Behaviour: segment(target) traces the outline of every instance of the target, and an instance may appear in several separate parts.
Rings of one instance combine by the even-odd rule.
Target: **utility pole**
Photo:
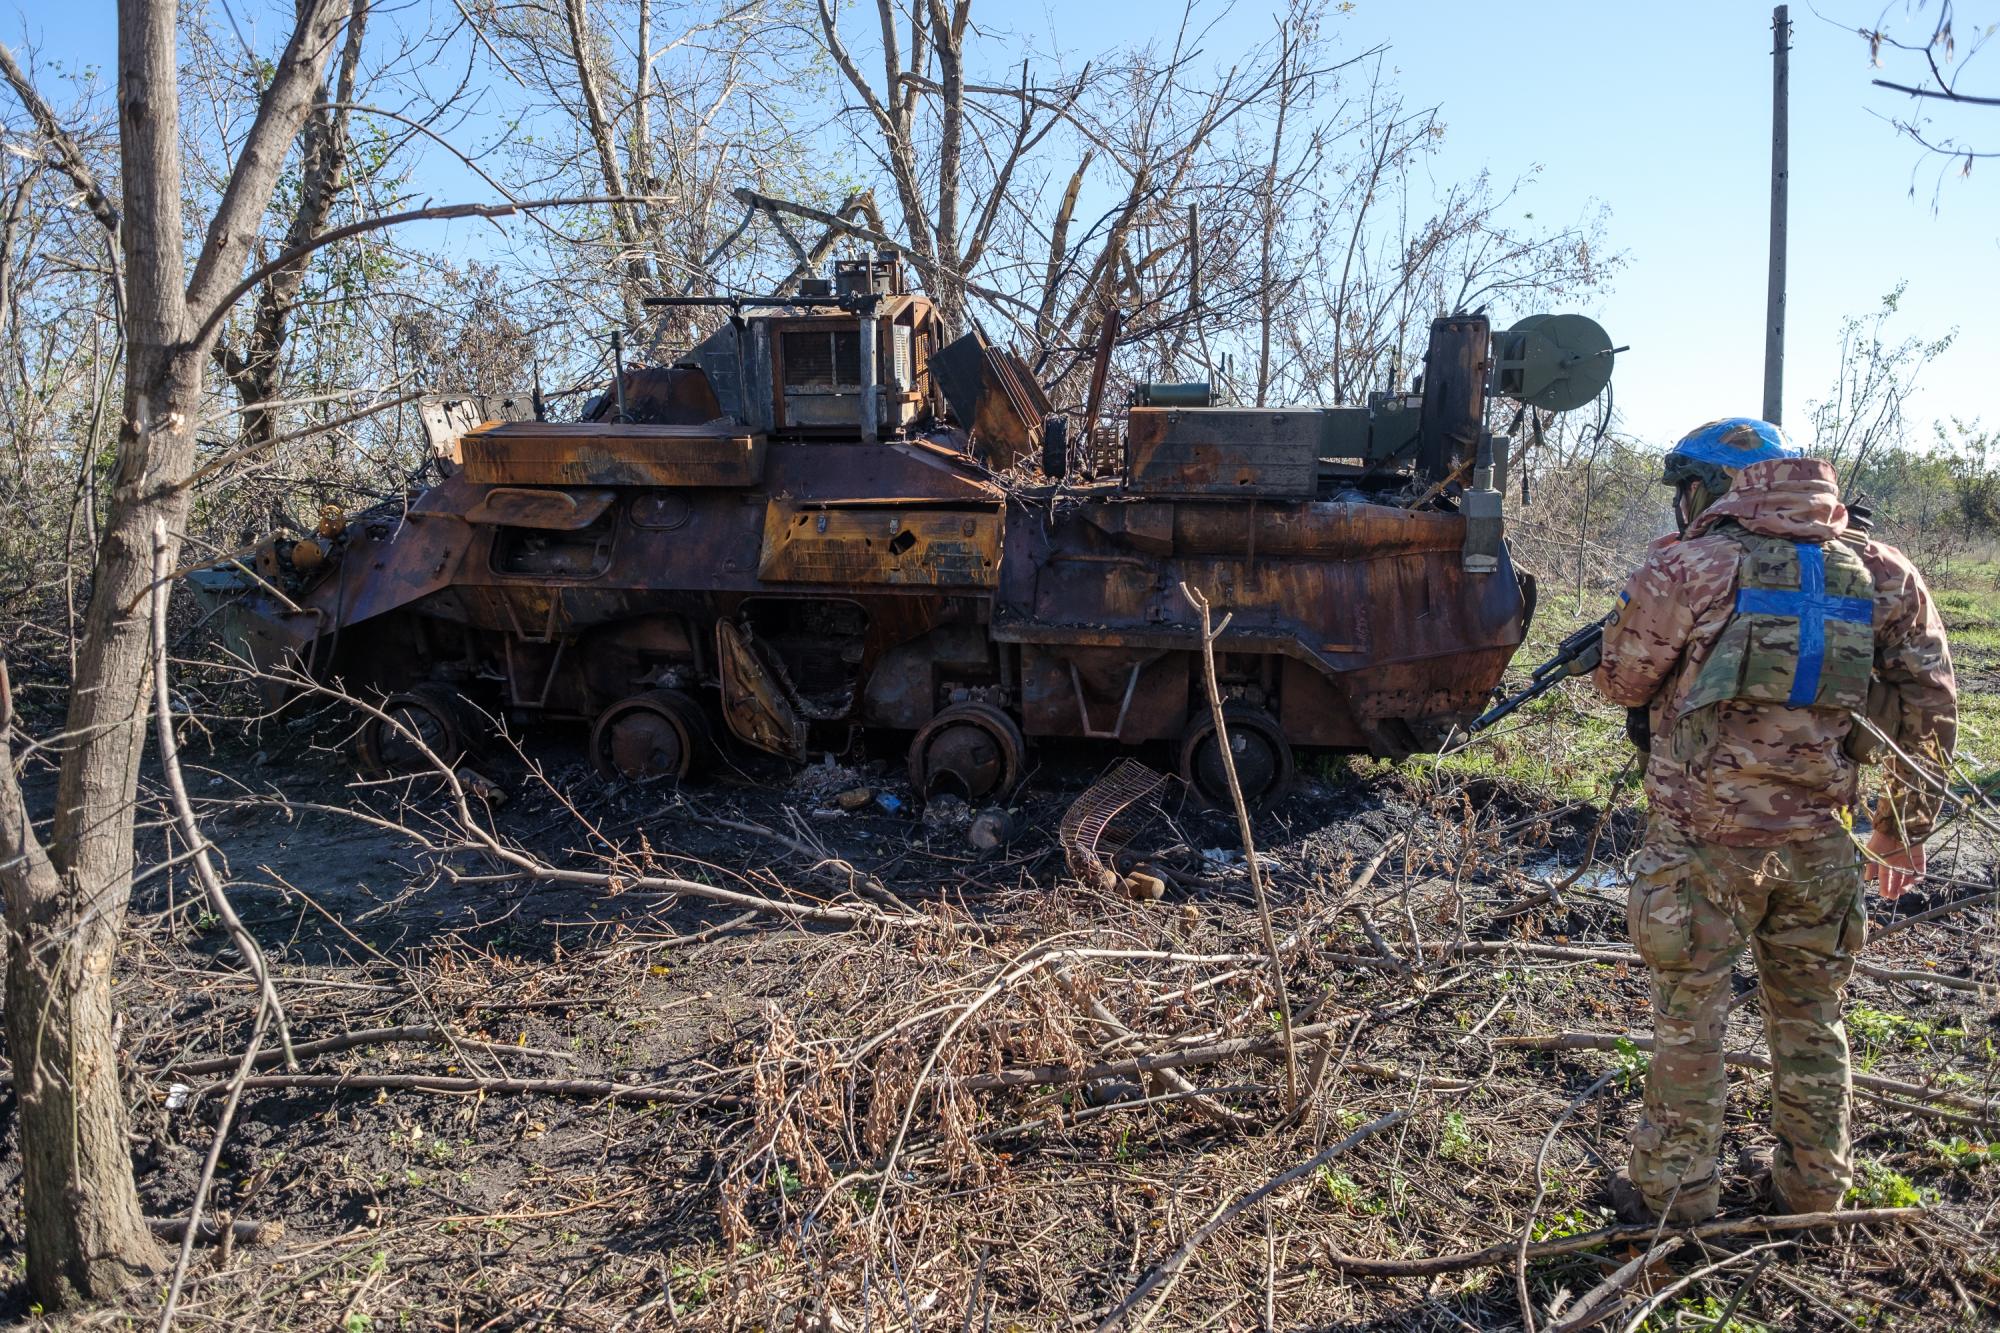
[[[1773,12],[1773,96],[1771,189],[1763,407],[1762,418],[1776,425],[1781,422],[1782,408],[1788,193],[1788,56],[1791,34],[1787,5],[1777,5]]]

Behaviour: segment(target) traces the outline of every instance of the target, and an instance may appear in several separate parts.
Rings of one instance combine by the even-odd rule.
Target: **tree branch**
[[[267,440],[263,440],[228,451],[206,463],[171,489],[178,490],[192,488],[232,464],[245,458],[274,449],[284,444],[326,433],[420,399],[425,395],[421,392],[409,392],[323,423],[319,423]]]
[[[0,73],[11,86],[51,147],[55,165],[82,193],[86,206],[108,232],[115,236],[119,230],[120,218],[89,166],[80,147],[62,126],[5,44],[0,42]]]
[[[661,196],[606,196],[598,195],[555,198],[494,204],[469,203],[421,208],[362,220],[327,231],[283,253],[253,271],[210,308],[203,323],[190,341],[193,346],[203,345],[236,303],[267,277],[315,250],[359,234],[421,220],[445,220],[461,218],[498,218],[540,208],[654,201]]]
[[[188,289],[187,309],[205,320],[197,348],[203,347],[216,322],[208,316],[227,275],[240,270],[258,233],[264,210],[287,156],[319,94],[321,75],[347,11],[347,0],[300,0],[297,23],[272,78],[210,225]],[[224,303],[226,309],[239,298],[239,292]]]
[[[1914,96],[1982,106],[2000,106],[2000,97],[1984,97],[1958,93],[1948,88],[1935,90],[1909,86],[1881,79],[1873,79],[1872,85]]]
[[[808,219],[900,254],[926,270],[934,266],[931,259],[908,246],[894,240],[877,229],[864,226],[824,210],[767,195],[742,187],[734,191],[734,197],[744,203],[768,212],[783,212]],[[959,279],[967,290],[991,302],[1014,307],[1031,318],[1036,314],[1034,307],[1019,299],[970,282],[961,275]]]

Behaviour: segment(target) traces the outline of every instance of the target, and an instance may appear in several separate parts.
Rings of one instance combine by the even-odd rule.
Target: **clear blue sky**
[[[1761,410],[1770,101],[1770,6],[1757,0],[1689,0],[1671,6],[1546,0],[1530,5],[1467,0],[1362,0],[1329,25],[1352,50],[1384,42],[1407,100],[1440,105],[1448,134],[1432,168],[1440,187],[1488,168],[1501,180],[1541,167],[1514,207],[1551,222],[1572,219],[1594,200],[1610,206],[1608,242],[1629,260],[1593,313],[1632,351],[1620,360],[1616,399],[1628,430],[1660,443],[1707,419]],[[2000,160],[1943,183],[1932,211],[1937,166],[1877,116],[1903,113],[1908,99],[1871,87],[1866,45],[1848,29],[1883,15],[1914,30],[1923,24],[1900,0],[1819,0],[1819,10],[1793,5],[1790,294],[1786,420],[1802,423],[1806,399],[1824,395],[1836,365],[1838,320],[1871,309],[1900,280],[1909,284],[1894,330],[1931,337],[1959,327],[1959,343],[1929,370],[1912,419],[1954,415],[2000,423]],[[1180,16],[1177,3],[1050,4],[1045,0],[977,0],[975,21],[1022,35],[1039,48],[1088,52],[1168,31]],[[114,55],[110,0],[56,6],[15,0],[5,39],[38,42],[44,59],[111,65]],[[1212,38],[1218,62],[1269,34],[1270,0],[1243,0]],[[1945,108],[1938,114],[2000,149],[2000,111]],[[1975,4],[1960,16],[1961,28],[2000,17]],[[256,0],[235,6],[246,23],[263,10]]]
[[[1593,314],[1630,353],[1619,361],[1616,401],[1629,431],[1660,444],[1713,417],[1761,413],[1770,143],[1771,5],[1753,0],[1684,0],[1670,5],[1553,0],[1508,4],[1462,0],[1362,0],[1329,26],[1354,50],[1387,43],[1400,87],[1412,103],[1438,103],[1448,132],[1433,169],[1440,186],[1488,168],[1501,180],[1541,166],[1518,207],[1550,222],[1576,217],[1593,199],[1610,206],[1608,243],[1629,261]],[[1803,424],[1806,399],[1825,396],[1838,361],[1837,326],[1843,315],[1870,312],[1901,279],[1909,286],[1892,330],[1931,337],[1959,327],[1959,342],[1927,372],[1910,414],[1926,433],[1933,416],[2000,417],[2000,160],[1964,179],[1947,178],[1932,212],[1937,166],[1875,114],[1901,115],[1909,99],[1871,87],[1867,47],[1850,29],[1884,15],[1897,26],[1923,27],[1924,12],[1905,17],[1903,0],[1819,0],[1819,11],[1792,3],[1790,243],[1785,419]],[[1006,0],[1016,28],[1083,50],[1127,39],[1150,20],[1163,27],[1178,17],[1177,4],[1076,5]],[[2000,110],[1942,109],[1939,120],[1951,120],[2000,150]],[[1224,29],[1250,42],[1265,34],[1271,3],[1244,3]],[[1975,20],[2000,20],[2000,5],[1960,5],[1961,42]],[[2000,94],[2000,50],[1988,89]]]

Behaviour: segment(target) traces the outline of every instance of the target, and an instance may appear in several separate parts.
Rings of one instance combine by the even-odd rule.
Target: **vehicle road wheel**
[[[594,723],[589,743],[594,765],[603,777],[636,780],[660,778],[683,779],[703,764],[713,749],[713,737],[706,717],[696,700],[678,690],[660,689],[631,696],[607,708]]]
[[[1015,722],[998,707],[983,703],[958,703],[941,710],[915,734],[907,760],[912,783],[919,797],[950,793],[972,802],[1007,796],[1025,774],[1025,742]]]
[[[1293,778],[1294,762],[1291,749],[1275,719],[1262,710],[1246,705],[1226,703],[1223,710],[1231,755],[1246,804],[1254,808],[1280,794]],[[1186,734],[1180,752],[1180,774],[1204,802],[1226,810],[1232,805],[1228,781],[1215,733],[1212,711],[1205,706]]]
[[[355,741],[358,764],[365,776],[376,778],[435,772],[436,761],[454,769],[468,750],[476,714],[453,686],[432,682],[389,696],[381,705],[382,716],[371,714],[365,718]]]

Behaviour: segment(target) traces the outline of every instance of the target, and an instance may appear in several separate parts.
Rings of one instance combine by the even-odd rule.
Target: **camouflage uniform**
[[[1596,684],[1614,703],[1649,707],[1654,740],[1645,779],[1653,821],[1633,868],[1628,927],[1653,977],[1657,1046],[1631,1154],[1630,1178],[1650,1206],[1684,1221],[1712,1214],[1720,1201],[1716,1158],[1726,1092],[1720,1049],[1734,959],[1749,944],[1758,965],[1773,1073],[1776,1202],[1801,1211],[1836,1207],[1853,1178],[1848,1134],[1849,1056],[1838,1003],[1863,936],[1861,860],[1839,817],[1855,803],[1862,745],[1851,712],[1865,712],[1907,753],[1932,757],[1950,753],[1955,739],[1955,685],[1941,623],[1920,575],[1894,547],[1844,537],[1846,518],[1832,470],[1818,460],[1783,458],[1752,464],[1679,538],[1660,541],[1630,581],[1615,619],[1606,628]],[[1890,763],[1874,820],[1915,842],[1930,830],[1937,798]]]

